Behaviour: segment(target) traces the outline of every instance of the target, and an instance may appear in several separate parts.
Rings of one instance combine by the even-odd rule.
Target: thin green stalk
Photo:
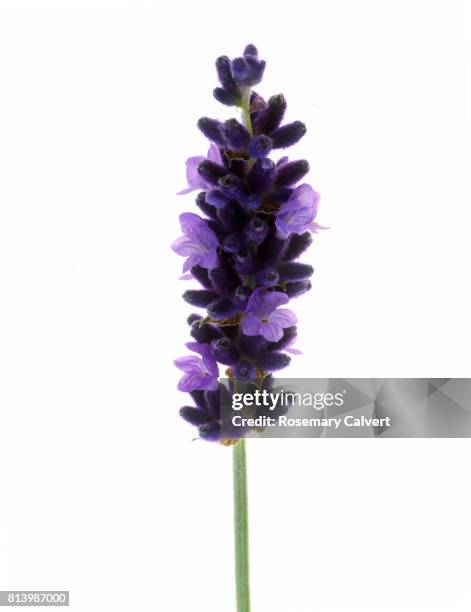
[[[233,474],[234,498],[235,553],[236,592],[237,600],[237,612],[250,612],[249,566],[248,518],[247,489],[247,477],[246,462],[245,441],[243,437],[233,448]]]
[[[253,130],[251,121],[250,108],[250,104],[251,90],[247,89],[243,97],[241,108],[243,121],[248,130],[251,135],[253,135]]]

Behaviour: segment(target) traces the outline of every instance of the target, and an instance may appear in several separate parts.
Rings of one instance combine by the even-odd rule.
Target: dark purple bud
[[[246,148],[250,139],[250,134],[246,127],[244,126],[235,119],[229,119],[222,124],[222,132],[226,141],[232,149],[241,150]]]
[[[205,393],[203,390],[194,390],[189,393],[196,405],[201,408],[205,410],[206,410],[206,406]]]
[[[282,258],[286,261],[290,261],[296,259],[311,245],[313,240],[311,232],[307,231],[302,234],[292,234],[290,238],[287,248]]]
[[[219,320],[228,318],[233,316],[238,312],[238,308],[234,305],[232,301],[226,298],[221,298],[211,303],[208,309],[208,313],[212,319]]]
[[[236,347],[228,337],[224,337],[219,339],[218,339],[211,342],[211,352],[214,358],[219,362],[226,365],[234,365],[238,361],[239,357],[239,353]]]
[[[258,55],[258,51],[254,44],[248,44],[245,48],[243,54],[244,56],[249,55],[251,55],[257,57]]]
[[[253,191],[259,194],[263,193],[269,189],[274,179],[276,170],[274,162],[268,158],[261,158],[256,161],[247,176],[248,183]]]
[[[273,147],[272,140],[267,136],[262,134],[258,136],[253,137],[248,144],[248,149],[249,155],[253,158],[260,158],[265,157],[269,154]]]
[[[249,249],[244,248],[239,251],[235,257],[235,266],[237,271],[242,274],[249,274],[253,271],[254,265],[252,254]]]
[[[274,190],[269,196],[270,203],[275,204],[282,204],[287,201],[291,196],[293,192],[293,189],[285,187]]]
[[[232,76],[237,83],[243,86],[251,86],[255,85],[261,81],[266,64],[263,60],[259,61],[258,58],[252,55],[245,55],[247,56],[237,58],[232,61]]]
[[[230,59],[226,56],[222,56],[216,59],[216,68],[219,80],[223,88],[228,92],[241,99],[241,93],[240,89],[237,84],[234,80],[232,74],[231,67],[231,63]]]
[[[222,224],[219,220],[208,219],[207,223],[208,227],[215,233],[219,241],[222,241],[226,233]]]
[[[247,382],[251,381],[255,379],[257,375],[255,366],[249,362],[244,360],[242,360],[234,366],[233,372],[234,378],[238,381],[243,382]]]
[[[246,55],[245,59],[249,67],[249,85],[252,86],[258,84],[262,80],[264,71],[267,63],[263,60],[258,60],[258,58],[252,55]]]
[[[199,426],[207,423],[211,420],[208,414],[203,410],[199,408],[185,406],[180,409],[179,413],[182,418],[192,425]]]
[[[224,146],[225,144],[224,138],[222,134],[222,125],[220,121],[206,117],[203,117],[198,120],[197,126],[206,137],[220,146]]]
[[[207,203],[205,199],[206,192],[199,192],[196,198],[196,204],[205,215],[212,219],[216,218],[217,212],[215,208]]]
[[[222,245],[222,249],[226,252],[232,253],[236,253],[242,248],[243,244],[243,237],[238,233],[232,233],[224,239]]]
[[[242,306],[246,305],[252,292],[251,288],[245,285],[241,285],[235,290],[234,294],[234,298],[235,302]]]
[[[289,365],[291,358],[287,354],[278,352],[273,352],[269,351],[259,356],[258,360],[258,364],[261,369],[270,371],[274,371],[282,369]]]
[[[204,397],[206,406],[206,410],[209,415],[215,420],[219,419],[220,415],[221,393],[228,394],[224,387],[221,384],[219,388],[220,389],[212,391],[208,390],[204,392]]]
[[[311,265],[297,262],[287,262],[285,263],[281,263],[277,268],[281,281],[293,281],[304,280],[308,278],[313,274],[314,270]]]
[[[220,178],[227,174],[227,170],[225,167],[215,163],[208,160],[205,160],[199,164],[198,169],[198,174],[205,180],[211,184],[217,185]]]
[[[251,114],[255,114],[264,109],[268,106],[267,105],[265,101],[259,94],[254,91],[252,91],[250,99],[250,110]]]
[[[281,350],[290,344],[296,339],[297,335],[297,326],[291,326],[283,330],[283,337],[278,341],[269,343],[268,348],[270,350]]]
[[[279,127],[287,107],[286,100],[282,94],[272,96],[268,101],[267,108],[256,118],[255,127],[256,133],[270,134]]]
[[[243,158],[231,158],[228,163],[231,173],[244,180],[247,170],[247,160]]]
[[[260,259],[267,265],[274,266],[282,258],[287,242],[286,240],[279,237],[276,233],[272,233],[259,247],[257,254]]]
[[[226,295],[232,294],[233,292],[240,283],[240,279],[231,267],[227,263],[223,262],[223,263],[209,272],[209,277],[214,288],[219,294]]]
[[[211,282],[209,278],[207,269],[200,266],[193,266],[190,271],[193,277],[206,289],[212,289]]]
[[[298,142],[306,133],[306,127],[301,121],[297,121],[278,128],[272,134],[273,148],[284,148],[292,145]]]
[[[232,174],[227,174],[219,180],[219,185],[227,192],[232,196],[237,199],[245,198],[248,195],[247,188],[243,181],[239,177]]]
[[[244,197],[243,199],[243,203],[244,205],[247,209],[255,211],[256,210],[260,207],[261,203],[261,196],[255,193],[251,193]]]
[[[242,353],[251,359],[256,359],[260,352],[265,350],[267,346],[267,342],[262,335],[254,336],[247,336],[240,332],[239,341],[239,346]]]
[[[278,188],[286,187],[295,183],[296,183],[309,172],[309,163],[305,160],[299,160],[297,161],[289,162],[283,165],[277,170],[275,182],[275,187]]]
[[[206,307],[213,301],[218,297],[217,293],[209,290],[188,290],[184,292],[182,298],[188,303],[194,306],[201,307]]]
[[[232,232],[236,232],[241,231],[246,222],[248,218],[247,214],[237,203],[233,202],[230,206],[225,208],[218,211],[218,216],[221,222],[224,226],[227,231]]]
[[[244,233],[248,240],[257,245],[261,244],[267,236],[269,229],[266,223],[262,219],[256,218],[251,219],[244,229]]]
[[[273,286],[277,284],[279,280],[279,276],[278,272],[268,266],[264,266],[256,270],[252,277],[257,287],[269,287]]]
[[[189,315],[186,320],[189,326],[190,324],[190,326],[196,321],[200,321],[202,318],[200,314],[193,313]]]
[[[308,280],[302,280],[300,281],[290,282],[286,283],[285,288],[287,295],[291,298],[297,297],[305,293],[311,289],[313,284]]]
[[[212,206],[217,209],[225,208],[231,201],[231,197],[226,193],[220,189],[212,189],[206,193],[206,203]]]
[[[205,324],[201,325],[199,321],[195,321],[191,327],[191,335],[197,342],[204,343],[208,343],[218,339],[221,337],[221,333],[217,327],[213,325],[209,324]]]
[[[249,84],[249,66],[245,58],[241,57],[233,59],[231,66],[232,77],[238,84],[247,85]]]
[[[213,90],[213,95],[216,100],[224,105],[229,106],[238,106],[240,103],[240,96],[233,92],[228,91],[220,87],[218,87]]]
[[[207,441],[219,441],[221,438],[221,426],[219,422],[212,422],[203,425],[199,427],[199,434],[201,438]]]

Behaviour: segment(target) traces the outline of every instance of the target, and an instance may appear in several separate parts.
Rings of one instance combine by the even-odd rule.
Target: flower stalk
[[[245,440],[243,437],[233,448],[233,477],[234,499],[234,522],[235,544],[235,568],[237,612],[250,612],[249,560],[248,521],[247,476],[246,455]]]

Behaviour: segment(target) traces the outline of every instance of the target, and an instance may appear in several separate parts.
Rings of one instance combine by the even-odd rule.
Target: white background
[[[288,118],[305,120],[309,131],[295,153],[311,161],[310,183],[322,193],[319,221],[333,228],[319,236],[307,258],[316,268],[313,291],[295,302],[304,356],[295,358],[288,374],[294,377],[469,376],[470,148],[466,109],[466,79],[469,86],[469,6],[453,0],[312,0],[308,2],[66,2],[46,3],[0,2],[0,589],[70,589],[73,611],[233,612],[231,473],[231,450],[194,440],[194,432],[176,414],[186,397],[174,391],[178,376],[171,360],[185,353],[187,306],[179,298],[187,284],[177,280],[183,263],[168,247],[179,233],[178,214],[194,207],[192,196],[174,196],[185,185],[184,158],[206,152],[207,144],[194,125],[200,115],[228,117],[232,111],[212,101],[217,54],[239,55],[246,42],[255,42],[268,63],[260,94],[284,92],[289,102]],[[274,440],[249,443],[253,612],[468,611],[471,605],[468,580],[470,546],[469,441]]]

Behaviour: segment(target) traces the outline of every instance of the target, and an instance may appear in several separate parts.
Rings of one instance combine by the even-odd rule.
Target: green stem
[[[253,130],[251,120],[250,108],[250,104],[251,90],[247,89],[244,94],[241,107],[243,121],[250,134],[253,135]]]
[[[247,479],[245,441],[243,437],[233,448],[233,474],[234,498],[235,553],[236,592],[237,600],[237,612],[250,612],[249,566],[248,520],[247,499]]]

